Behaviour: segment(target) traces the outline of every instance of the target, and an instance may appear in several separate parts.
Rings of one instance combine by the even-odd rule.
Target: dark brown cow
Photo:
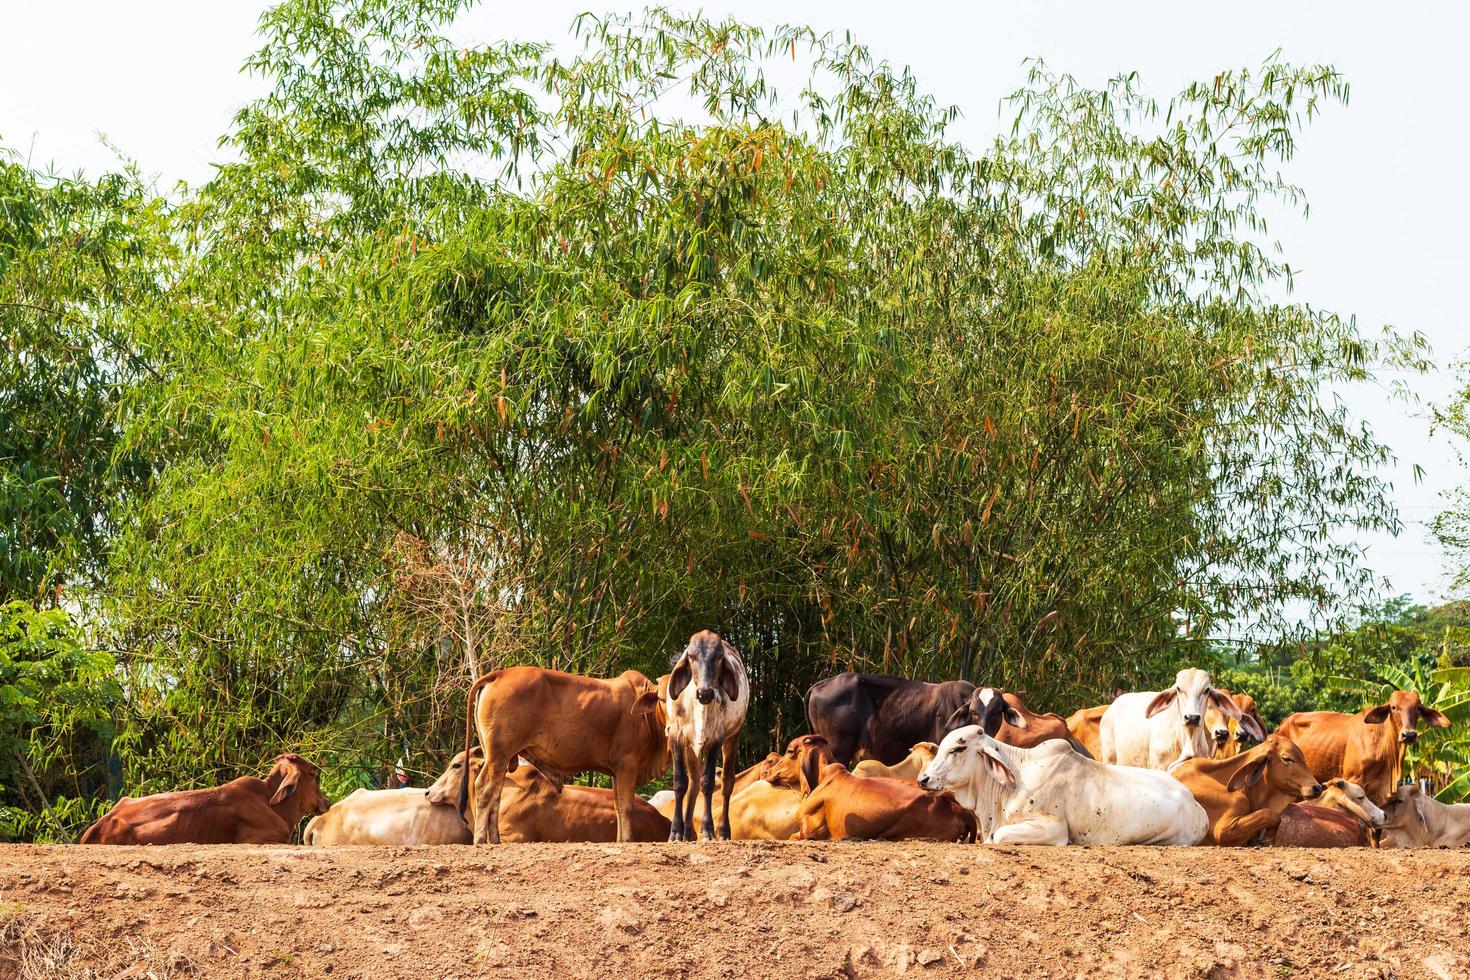
[[[949,681],[937,684],[885,675],[846,672],[817,682],[806,692],[805,705],[809,730],[828,739],[834,759],[844,765],[870,757],[890,766],[904,759],[916,742],[941,742],[951,716],[967,702],[975,687],[969,681]]]
[[[974,690],[967,702],[948,719],[945,727],[949,731],[970,725],[978,725],[985,734],[1003,743],[1024,748],[1031,748],[1051,739],[1065,740],[1076,751],[1092,759],[1093,753],[1070,732],[1067,721],[1055,713],[1041,714],[1030,711],[1016,694],[994,687],[982,687]]]
[[[615,678],[599,679],[523,665],[496,671],[477,680],[468,693],[465,751],[469,755],[477,732],[486,763],[471,788],[469,779],[460,806],[472,828],[476,843],[500,843],[499,808],[507,773],[515,769],[518,756],[524,757],[556,784],[579,772],[596,771],[612,776],[619,842],[633,840],[633,803],[636,787],[668,770],[669,744],[665,732],[666,719],[659,688],[642,673],[630,670]]]
[[[1341,811],[1304,803],[1292,803],[1283,809],[1273,842],[1274,846],[1309,847],[1367,847],[1371,842],[1368,826]]]
[[[816,840],[863,839],[897,840],[918,839],[973,842],[977,834],[977,819],[948,792],[932,794],[907,781],[857,777],[832,758],[825,738],[817,735],[800,736],[787,748],[797,750],[803,798],[796,813],[800,829],[793,839]]]
[[[1422,705],[1418,693],[1413,691],[1395,691],[1386,703],[1351,714],[1325,711],[1295,713],[1284,719],[1277,731],[1300,747],[1313,773],[1322,781],[1340,777],[1359,784],[1375,804],[1381,807],[1388,801],[1400,781],[1405,748],[1418,739],[1418,722],[1441,728],[1450,727],[1450,719],[1437,710]]]
[[[218,787],[162,793],[135,799],[125,797],[84,832],[81,844],[250,844],[288,843],[302,817],[326,813],[331,806],[318,785],[319,767],[293,752],[277,756],[266,779],[244,776]]]

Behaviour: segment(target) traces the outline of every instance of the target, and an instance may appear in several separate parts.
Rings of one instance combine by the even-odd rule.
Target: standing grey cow
[[[740,654],[715,632],[702,631],[693,635],[685,649],[674,658],[666,683],[665,701],[666,729],[672,754],[675,807],[669,840],[695,840],[693,821],[697,790],[689,773],[700,770],[705,809],[701,835],[705,840],[716,839],[713,800],[716,765],[722,763],[725,773],[733,773],[739,736],[749,704],[750,685]],[[728,840],[731,836],[729,809],[734,779],[723,780],[723,811],[718,835]]]

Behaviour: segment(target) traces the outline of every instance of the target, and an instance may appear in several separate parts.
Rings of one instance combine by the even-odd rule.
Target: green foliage
[[[251,772],[287,746],[325,761],[338,788],[370,782],[400,755],[426,777],[459,737],[467,679],[483,670],[519,662],[603,674],[634,666],[654,675],[694,629],[716,628],[745,653],[756,694],[745,747],[753,755],[802,727],[800,695],[813,680],[846,667],[1008,684],[1038,707],[1067,708],[1209,655],[1212,634],[1279,638],[1288,603],[1307,601],[1328,620],[1372,591],[1348,532],[1399,528],[1376,468],[1389,454],[1329,393],[1384,363],[1422,364],[1419,338],[1366,339],[1349,318],[1279,300],[1291,277],[1259,217],[1267,203],[1302,199],[1278,174],[1304,124],[1348,92],[1335,70],[1278,63],[1218,74],[1160,103],[1130,74],[1092,91],[1038,63],[1013,99],[1010,134],[974,152],[948,134],[956,110],[935,105],[913,78],[845,39],[667,13],[576,22],[582,53],[558,59],[541,43],[460,47],[446,38],[457,0],[288,0],[263,17],[264,48],[247,63],[272,90],[236,115],[216,177],[166,208],[133,191],[108,214],[141,207],[137,287],[104,322],[119,356],[98,360],[106,461],[150,460],[154,479],[88,496],[112,549],[95,622],[118,654],[125,720],[114,743],[129,791],[155,790]],[[26,531],[51,572],[28,573],[27,589],[53,581],[63,547]],[[65,324],[96,326],[83,312],[112,307],[85,293]]]
[[[240,113],[227,142],[239,157],[180,209],[187,254],[166,307],[135,322],[137,346],[162,352],[160,373],[136,389],[130,448],[170,460],[153,494],[129,507],[109,614],[125,627],[135,718],[119,746],[131,766],[163,778],[182,767],[250,765],[288,743],[374,768],[405,752],[427,771],[459,730],[459,692],[474,671],[521,661],[604,674],[633,665],[656,675],[683,636],[713,626],[746,652],[758,693],[750,750],[800,726],[799,695],[813,679],[846,666],[1007,683],[1057,707],[1155,672],[1231,622],[1269,633],[1292,598],[1328,606],[1370,584],[1333,530],[1398,526],[1373,469],[1388,453],[1321,392],[1389,357],[1415,358],[1417,342],[1363,340],[1350,320],[1266,300],[1290,272],[1260,241],[1259,204],[1299,196],[1276,176],[1302,122],[1347,91],[1333,70],[1280,65],[1219,75],[1160,105],[1129,75],[1095,92],[1035,65],[1009,136],[975,155],[946,136],[953,113],[924,97],[913,77],[836,38],[651,12],[639,19],[579,20],[585,52],[561,61],[536,44],[457,48],[441,32],[457,4],[297,3],[277,7],[264,20],[266,46],[251,62],[275,90]],[[783,97],[771,79],[794,70],[806,82]]]
[[[95,183],[44,177],[8,159],[0,147],[0,597],[52,602],[66,583],[97,586],[104,569],[113,503],[145,486],[150,469],[136,453],[119,451],[119,401],[126,388],[148,370],[142,357],[130,347],[118,320],[135,313],[158,291],[159,262],[166,253],[166,211],[132,173],[111,174]]]
[[[68,616],[59,609],[41,610],[15,600],[0,607],[0,835],[7,839],[71,840],[95,814],[96,802],[107,787],[103,755],[113,730],[112,711],[120,696],[112,656],[83,647]]]

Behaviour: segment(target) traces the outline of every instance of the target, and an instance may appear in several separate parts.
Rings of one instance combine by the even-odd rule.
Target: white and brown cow
[[[732,772],[740,733],[750,701],[750,685],[743,661],[737,651],[717,634],[707,630],[694,634],[684,649],[673,660],[664,695],[664,708],[672,758],[675,805],[669,840],[695,840],[693,823],[696,795],[702,790],[705,806],[701,835],[706,841],[716,837],[713,799],[717,766],[723,764],[725,772]],[[735,780],[724,780],[722,785],[723,803],[718,836],[731,839],[730,804]],[[698,771],[702,776],[697,788],[690,773]]]
[[[1214,707],[1225,718],[1238,720],[1252,738],[1263,740],[1265,735],[1226,693],[1214,687],[1209,672],[1195,668],[1185,668],[1177,673],[1174,685],[1165,691],[1128,693],[1119,696],[1102,715],[1100,722],[1100,762],[1167,770],[1182,761],[1194,758],[1214,758],[1215,747],[1212,735],[1203,724],[1207,708]]]

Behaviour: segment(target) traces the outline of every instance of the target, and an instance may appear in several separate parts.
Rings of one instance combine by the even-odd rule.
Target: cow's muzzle
[[[1405,744],[1412,744],[1416,742],[1418,737],[1417,731],[1404,730],[1400,734],[1400,741]]]
[[[1189,726],[1195,726],[1199,724],[1201,719],[1200,715],[1194,714],[1196,715],[1186,715],[1184,718],[1185,724]]]
[[[930,784],[931,782],[930,777],[926,774],[921,774],[916,781],[921,788],[928,790],[932,788]]]
[[[715,692],[713,688],[701,688],[696,691],[696,697],[699,703],[706,705],[712,703],[715,697]]]
[[[1320,784],[1315,784],[1308,792],[1307,798],[1314,799],[1320,796],[1324,791],[1324,787]]]

